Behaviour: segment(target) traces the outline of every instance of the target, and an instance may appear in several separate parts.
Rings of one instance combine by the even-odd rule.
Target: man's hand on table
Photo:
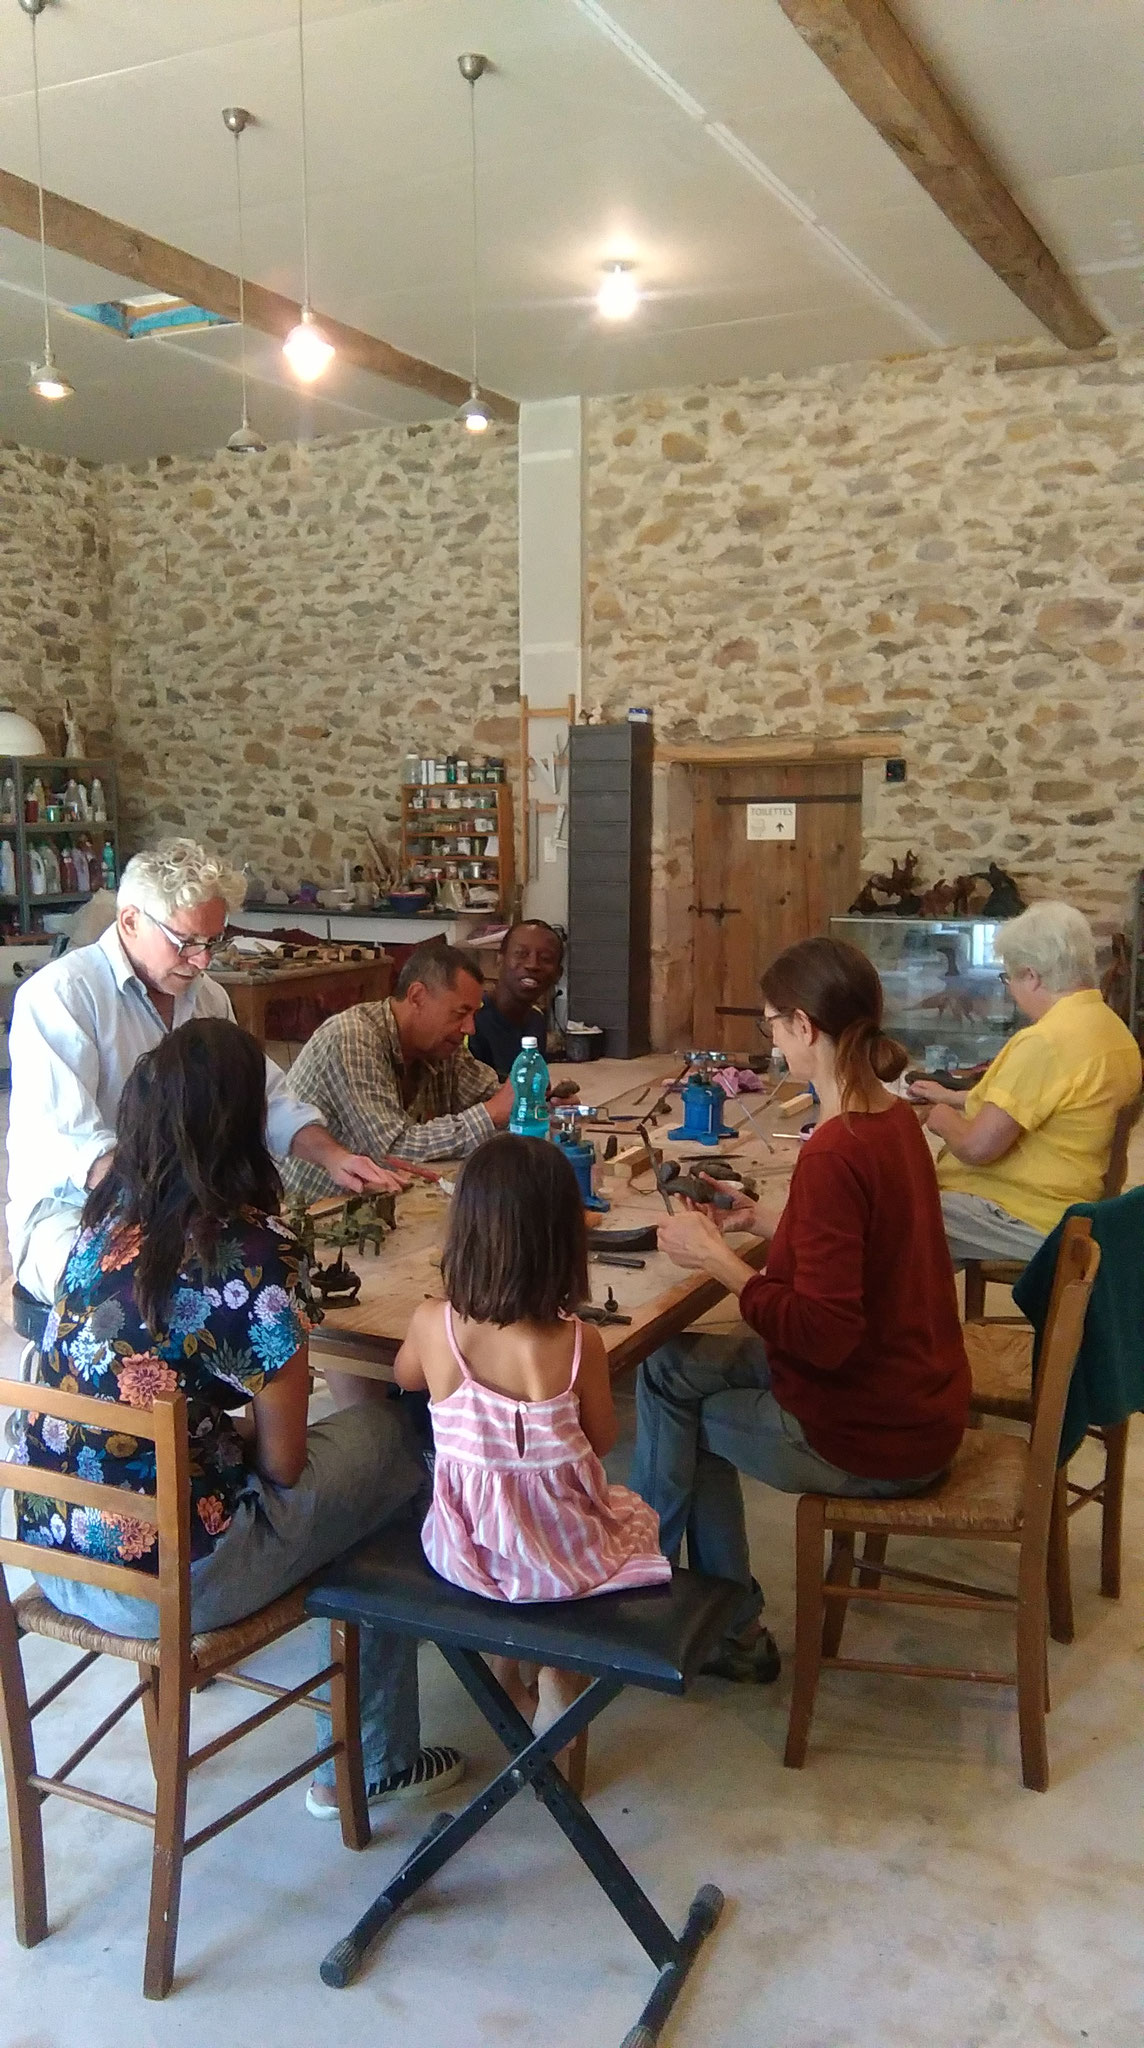
[[[572,1102],[579,1098],[580,1091],[578,1085],[574,1081],[566,1079],[551,1085],[548,1092],[548,1098],[551,1102],[560,1103]]]
[[[352,1195],[397,1194],[411,1186],[411,1176],[382,1168],[366,1156],[353,1154],[338,1143],[323,1124],[313,1123],[303,1126],[296,1134],[291,1147],[292,1154],[319,1166],[341,1190]]]
[[[928,1105],[943,1104],[964,1112],[965,1102],[965,1093],[946,1088],[935,1081],[919,1080],[909,1084],[908,1100],[915,1105],[924,1104]]]

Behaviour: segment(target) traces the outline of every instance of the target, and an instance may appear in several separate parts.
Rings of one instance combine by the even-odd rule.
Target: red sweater
[[[771,1246],[765,1271],[746,1284],[739,1301],[744,1318],[766,1343],[775,1397],[801,1424],[813,1449],[851,1474],[867,1478],[915,1478],[946,1465],[956,1450],[967,1422],[970,1379],[932,1157],[916,1115],[904,1102],[885,1112],[834,1117],[805,1142],[792,1177],[789,1200]]]

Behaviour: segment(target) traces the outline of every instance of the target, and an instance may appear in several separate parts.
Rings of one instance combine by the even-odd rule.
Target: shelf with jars
[[[403,881],[440,890],[443,884],[456,884],[467,908],[512,911],[515,882],[512,792],[506,781],[496,781],[405,784],[402,791],[401,849]]]
[[[115,766],[107,761],[44,756],[0,757],[0,921],[24,933],[34,932],[41,911],[79,907],[100,889],[117,887],[120,870]]]

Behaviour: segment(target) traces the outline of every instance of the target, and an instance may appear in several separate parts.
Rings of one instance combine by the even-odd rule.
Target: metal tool
[[[723,1112],[728,1097],[714,1078],[717,1070],[730,1064],[726,1055],[716,1051],[697,1051],[690,1054],[684,1072],[690,1075],[682,1089],[684,1123],[667,1133],[671,1139],[711,1146],[735,1135],[734,1129],[724,1121]]]
[[[593,1264],[630,1270],[643,1270],[646,1266],[646,1259],[640,1256],[621,1253],[595,1252],[590,1255]]]

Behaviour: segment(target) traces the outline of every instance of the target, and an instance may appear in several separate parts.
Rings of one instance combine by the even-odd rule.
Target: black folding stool
[[[510,1755],[510,1762],[457,1816],[442,1813],[348,1936],[334,1946],[321,1964],[322,1981],[339,1989],[354,1981],[371,1942],[405,1902],[520,1791],[531,1785],[660,1972],[657,1985],[622,2048],[653,2048],[700,1948],[722,1911],[724,1895],[713,1885],[703,1885],[693,1899],[682,1935],[674,1935],[557,1768],[553,1759],[629,1684],[681,1696],[741,1600],[741,1587],[679,1570],[670,1585],[573,1601],[520,1605],[486,1599],[455,1588],[433,1573],[424,1559],[417,1528],[405,1522],[387,1530],[328,1567],[315,1582],[306,1601],[310,1615],[383,1628],[434,1642]],[[594,1680],[539,1739],[533,1733],[483,1659],[489,1654],[582,1672]]]

